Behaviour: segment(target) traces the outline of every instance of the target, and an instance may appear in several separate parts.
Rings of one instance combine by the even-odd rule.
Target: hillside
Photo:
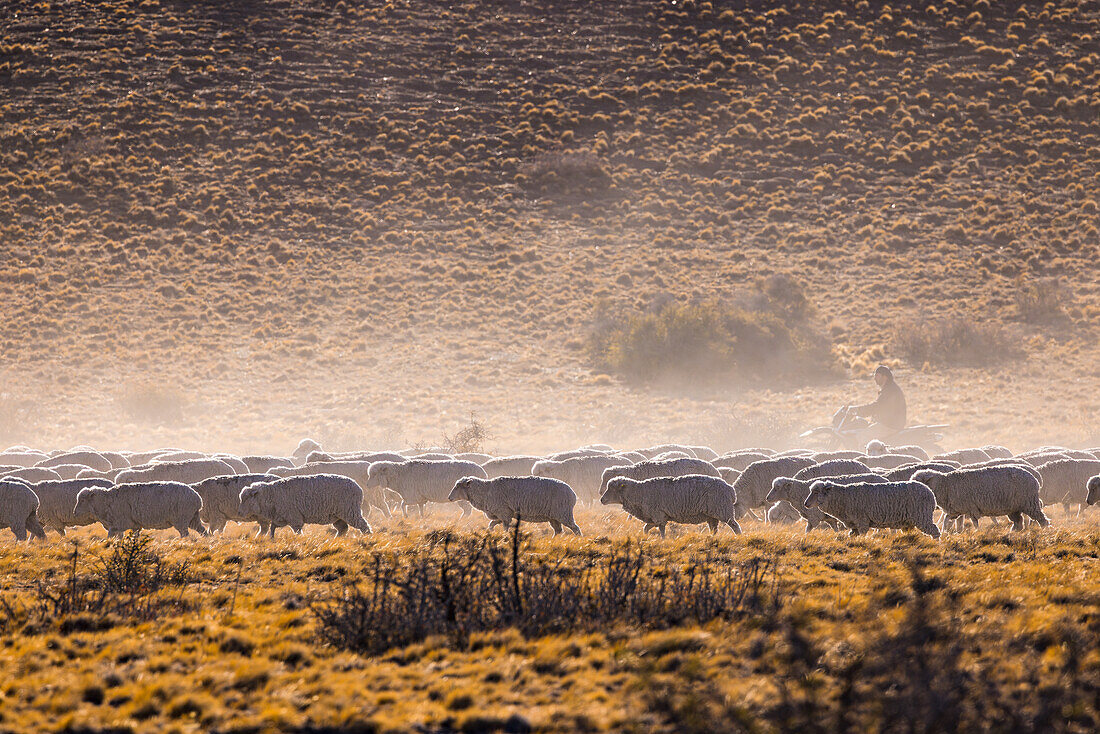
[[[0,374],[0,440],[50,445],[94,443],[135,448],[168,443],[237,450],[287,450],[305,433],[336,447],[431,442],[478,413],[502,450],[544,450],[587,440],[652,443],[667,438],[728,444],[755,442],[764,426],[779,442],[797,427],[825,419],[840,402],[872,397],[866,371],[882,358],[898,366],[917,420],[952,422],[951,444],[1088,442],[1097,383],[1094,318],[1100,313],[1100,70],[1100,3],[870,2],[602,2],[144,2],[8,2],[0,58]],[[844,375],[802,385],[736,384],[713,390],[653,389],[598,374],[583,347],[598,304],[643,308],[662,299],[734,299],[775,274],[802,284]],[[946,315],[1003,327],[1027,357],[982,367],[913,364],[897,349],[897,335]],[[1057,278],[1057,319],[1030,317],[1020,296]]]

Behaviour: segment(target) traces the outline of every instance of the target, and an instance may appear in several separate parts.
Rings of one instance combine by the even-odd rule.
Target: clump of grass
[[[598,308],[589,339],[588,350],[594,368],[639,383],[683,379],[707,381],[734,379],[778,381],[803,380],[831,373],[835,366],[828,339],[809,326],[808,319],[813,310],[800,288],[790,284],[765,284],[765,288],[735,304],[714,300],[696,303],[667,302],[657,308],[641,312],[611,311],[605,304]]]
[[[983,322],[964,316],[955,316],[946,319],[929,321],[908,321],[898,325],[893,336],[893,348],[911,364],[918,367],[929,365],[944,367],[991,367],[1022,358],[1026,354],[1018,339],[999,324]]]
[[[1015,282],[1014,300],[1017,311],[1022,320],[1029,323],[1051,323],[1063,321],[1067,318],[1066,307],[1068,299],[1068,293],[1057,278],[1044,278],[1032,281],[1019,278]]]

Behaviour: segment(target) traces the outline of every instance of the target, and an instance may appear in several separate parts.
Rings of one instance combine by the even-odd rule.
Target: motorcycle
[[[800,434],[800,438],[824,450],[848,449],[863,450],[871,439],[879,439],[888,445],[919,445],[931,455],[944,452],[940,444],[943,439],[943,430],[947,428],[948,424],[933,424],[909,426],[891,434],[883,436],[881,426],[872,427],[871,422],[862,417],[855,415],[850,406],[844,405],[834,414],[831,425],[815,427]]]

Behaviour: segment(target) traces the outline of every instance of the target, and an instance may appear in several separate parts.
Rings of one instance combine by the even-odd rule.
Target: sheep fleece
[[[121,484],[108,488],[85,488],[78,493],[74,514],[79,515],[90,510],[111,536],[127,530],[176,528],[182,535],[186,535],[188,527],[204,533],[200,518],[202,503],[200,495],[188,485],[177,482],[139,482]]]
[[[871,528],[907,529],[913,527],[935,538],[940,538],[940,531],[933,521],[933,514],[936,507],[936,498],[927,486],[918,482],[859,483],[843,485],[819,479],[812,487],[806,502],[807,507],[817,507],[827,514],[846,524],[851,530],[851,535],[859,535]]]
[[[542,477],[507,476],[490,479],[466,477],[459,480],[450,496],[452,501],[467,500],[476,508],[485,513],[495,524],[499,522],[508,525],[517,517],[526,522],[548,522],[554,527],[555,533],[560,532],[560,526],[567,527],[577,535],[581,534],[573,515],[577,497],[568,484],[557,479]]]

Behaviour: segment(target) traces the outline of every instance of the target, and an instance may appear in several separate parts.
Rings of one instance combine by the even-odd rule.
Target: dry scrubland
[[[176,2],[7,2],[0,58],[0,340],[4,388],[0,439],[46,445],[202,444],[240,452],[288,446],[306,432],[346,446],[422,441],[476,411],[497,430],[501,450],[545,450],[597,439],[636,444],[667,438],[732,445],[772,425],[780,443],[793,425],[820,421],[853,387],[838,379],[885,359],[901,367],[918,419],[955,423],[950,443],[1082,443],[1094,437],[1088,416],[1095,411],[1098,212],[1100,178],[1099,5],[1095,2],[760,2],[746,8],[706,2]],[[648,395],[606,368],[585,348],[600,314],[642,310],[665,300],[744,303],[771,276],[809,296],[806,332],[816,336],[824,381],[797,376],[773,383],[748,376]],[[954,315],[962,329],[920,337],[910,326]],[[935,346],[940,336],[991,345],[956,357]]]
[[[0,604],[1,730],[32,731],[480,731],[875,731],[1095,731],[1100,724],[1100,575],[1097,525],[1054,514],[1056,528],[1018,533],[990,528],[935,542],[912,532],[851,539],[828,532],[801,533],[751,524],[740,538],[682,529],[665,542],[643,537],[623,515],[586,509],[578,517],[589,536],[551,538],[537,531],[519,539],[519,608],[512,598],[513,537],[498,532],[488,546],[501,569],[499,584],[487,573],[473,605],[455,582],[484,540],[484,519],[454,525],[454,513],[440,510],[424,525],[398,520],[377,523],[385,531],[368,538],[333,539],[321,529],[268,541],[246,538],[242,527],[226,538],[181,541],[159,532],[147,547],[105,543],[101,531],[79,531],[75,572],[71,543],[54,539],[48,546],[0,543],[6,581]],[[359,627],[339,599],[355,584],[371,599],[372,579],[392,553],[400,553],[408,582],[423,569],[439,609],[454,608],[437,627],[418,634],[411,624],[367,616]],[[615,599],[594,595],[575,608],[571,596],[551,594],[584,577],[592,591],[609,572],[631,577],[629,557],[644,548],[638,583],[647,590],[610,625]],[[517,610],[547,619],[541,632],[524,633],[524,620],[506,619]],[[411,637],[387,642],[378,636],[388,630]],[[440,591],[447,572],[455,590],[448,596]],[[557,618],[553,612],[576,608],[585,612]],[[480,624],[466,615],[475,608],[485,617]],[[77,609],[56,608],[76,597]]]

